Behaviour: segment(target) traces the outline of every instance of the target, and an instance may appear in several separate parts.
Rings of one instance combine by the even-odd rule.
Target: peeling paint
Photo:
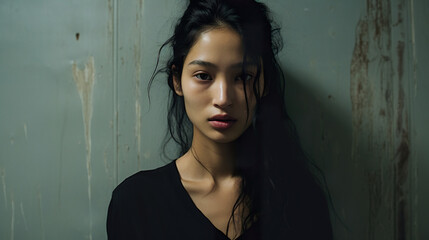
[[[24,135],[26,140],[28,140],[27,129],[27,125],[25,122],[23,128],[24,126]]]
[[[92,239],[92,218],[91,187],[91,177],[92,173],[91,166],[91,122],[93,110],[93,89],[95,81],[95,77],[94,58],[91,56],[86,64],[84,69],[82,70],[77,67],[76,63],[73,63],[72,69],[73,73],[73,77],[78,91],[79,93],[82,105],[82,110],[84,126],[84,131],[86,147],[86,163],[88,183],[88,191],[90,226],[90,233],[89,238]]]
[[[11,240],[14,240],[15,224],[15,203],[13,198],[13,194],[12,196],[11,205],[11,231],[10,229],[11,236]]]
[[[26,231],[27,229],[28,231],[28,226],[27,221],[24,210],[24,207],[22,202],[20,202],[20,210],[24,225]]]
[[[6,173],[4,169],[2,167],[0,170],[0,175],[2,182],[3,194],[5,206],[5,209],[7,209],[7,196],[6,179]]]

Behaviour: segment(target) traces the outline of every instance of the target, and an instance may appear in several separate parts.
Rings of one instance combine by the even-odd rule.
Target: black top
[[[154,170],[141,171],[124,180],[113,192],[108,211],[107,224],[107,232],[109,240],[138,239],[161,239],[212,240],[228,240],[229,238],[221,231],[217,229],[201,211],[197,208],[181,182],[180,177],[175,161]],[[247,240],[260,239],[259,234],[259,222],[257,221],[238,238],[240,240]]]
[[[107,232],[109,240],[132,240],[136,239],[153,240],[175,239],[182,240],[229,240],[227,236],[213,225],[210,221],[195,205],[182,183],[175,161],[154,170],[141,171],[124,180],[113,192],[108,211],[107,222]],[[311,185],[297,184],[298,188],[293,191],[293,195],[289,194],[288,203],[290,207],[285,206],[289,219],[286,223],[281,216],[282,210],[277,207],[263,207],[264,214],[259,216],[259,220],[253,223],[238,239],[243,240],[258,240],[267,239],[271,240],[284,239],[333,239],[328,207],[321,191],[312,189]],[[273,206],[280,206],[278,203]]]

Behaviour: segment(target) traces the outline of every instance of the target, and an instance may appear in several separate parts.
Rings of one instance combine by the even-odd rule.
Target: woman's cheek
[[[208,95],[203,92],[199,91],[192,91],[191,89],[187,89],[187,91],[184,91],[184,96],[185,106],[187,113],[189,117],[198,116],[196,115],[202,114],[204,109],[207,104],[206,100],[207,96]]]

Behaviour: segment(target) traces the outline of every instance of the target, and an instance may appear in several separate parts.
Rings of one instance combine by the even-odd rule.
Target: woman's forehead
[[[218,28],[203,32],[198,36],[198,37],[195,43],[191,48],[188,53],[187,57],[185,61],[191,62],[196,59],[198,59],[210,62],[218,62],[218,61],[231,63],[235,64],[241,61],[243,57],[243,46],[240,35],[234,31],[227,28]]]
[[[241,37],[239,34],[230,28],[224,27],[207,30],[201,33],[198,37],[195,43],[190,50],[185,60],[184,65],[188,65],[201,66],[215,68],[237,68],[241,69],[245,64],[246,67],[256,67],[258,63],[247,57],[246,61],[243,63],[244,52]]]

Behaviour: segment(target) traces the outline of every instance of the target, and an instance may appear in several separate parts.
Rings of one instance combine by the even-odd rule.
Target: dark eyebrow
[[[206,67],[217,68],[217,66],[215,64],[208,62],[200,60],[195,60],[191,61],[188,65],[198,65]]]
[[[193,60],[187,65],[198,65],[206,67],[214,68],[218,68],[218,66],[210,62],[205,61],[201,60]],[[243,67],[243,63],[241,62],[234,64],[229,68],[241,68]],[[252,67],[257,65],[256,63],[252,62],[248,62],[246,63],[247,67]]]

